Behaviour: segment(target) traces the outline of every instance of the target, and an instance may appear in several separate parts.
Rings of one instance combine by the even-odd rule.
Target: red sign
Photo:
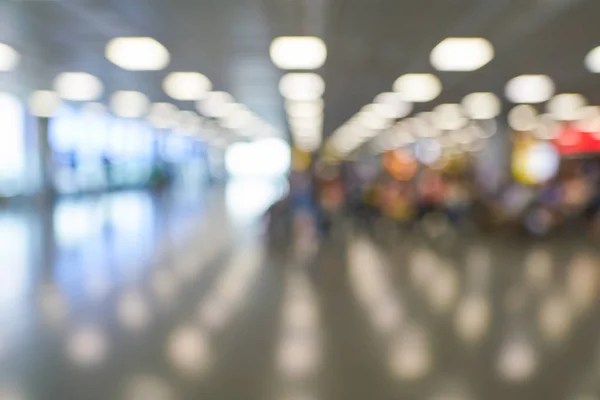
[[[552,141],[561,155],[575,155],[600,152],[600,133],[596,132],[592,133],[588,132],[584,132],[576,128],[577,127],[566,125],[561,131],[557,138]]]

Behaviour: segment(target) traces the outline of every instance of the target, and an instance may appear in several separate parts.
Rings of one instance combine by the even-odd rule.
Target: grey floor
[[[321,244],[309,239],[267,241],[263,224],[256,217],[269,198],[240,199],[240,189],[179,191],[158,196],[140,190],[60,201],[50,213],[5,209],[0,219],[0,400],[43,399],[93,400],[98,399],[288,399],[292,400],[411,399],[596,399],[600,393],[600,333],[598,301],[600,271],[596,247],[578,234],[539,240],[508,234],[482,234],[436,229],[436,236],[419,230],[403,231],[382,222],[366,227],[342,220]]]

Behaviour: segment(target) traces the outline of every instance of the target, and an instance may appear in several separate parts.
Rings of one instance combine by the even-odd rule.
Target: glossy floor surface
[[[43,399],[147,399],[291,399],[295,400],[410,399],[596,399],[600,392],[600,367],[598,311],[599,259],[594,245],[575,235],[542,240],[506,235],[487,235],[438,229],[402,231],[381,222],[364,226],[354,221],[340,220],[319,244],[309,236],[268,238],[259,215],[278,192],[272,186],[246,182],[223,189],[189,190],[159,195],[142,192],[120,192],[91,198],[62,199],[49,214],[5,209],[0,218],[0,400]]]

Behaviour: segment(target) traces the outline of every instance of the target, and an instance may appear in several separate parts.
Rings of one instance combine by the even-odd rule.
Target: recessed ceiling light
[[[300,101],[286,101],[285,108],[289,118],[308,118],[321,116],[323,113],[324,103],[322,99],[316,99],[318,100],[304,102]]]
[[[280,80],[279,89],[283,97],[289,100],[300,101],[310,101],[315,100],[321,97],[325,90],[325,83],[321,77],[314,73],[288,73]]]
[[[387,93],[382,93],[375,97],[372,103],[378,105],[375,110],[381,115],[386,118],[395,119],[402,118],[411,113],[413,106],[410,102],[405,101],[399,93],[385,92]]]
[[[541,103],[547,101],[553,96],[555,89],[554,84],[551,78],[545,75],[521,75],[510,80],[507,84],[505,90],[507,98],[513,103],[530,104]]]
[[[462,113],[461,105],[452,103],[453,104],[442,104],[436,107],[432,116],[433,122],[436,128],[440,130],[458,130],[466,125],[467,120]]]
[[[587,105],[587,101],[581,94],[573,93],[563,93],[555,96],[551,99],[547,106],[548,113],[552,115],[555,120],[562,121],[571,121],[576,120],[580,117],[582,109]]]
[[[122,118],[139,118],[145,115],[148,110],[149,102],[147,97],[143,93],[135,91],[118,91],[111,96],[110,103],[110,108],[115,115]]]
[[[105,49],[105,55],[107,59],[116,65],[126,70],[141,71],[162,70],[170,63],[170,56],[168,50],[160,43],[154,39],[149,37],[121,37],[110,40]]]
[[[585,64],[589,71],[595,73],[600,73],[600,45],[592,50],[588,53],[585,59]]]
[[[439,79],[435,75],[429,74],[405,74],[396,80],[393,86],[393,90],[401,95],[401,96],[405,101],[416,102],[428,102],[438,97],[442,90],[442,85]]]
[[[205,98],[212,87],[210,80],[205,75],[195,72],[174,72],[167,75],[163,82],[163,89],[167,95],[174,99],[182,101],[196,101]]]
[[[65,100],[76,101],[92,101],[98,99],[103,94],[103,84],[98,78],[91,74],[80,72],[67,72],[57,76],[54,81],[54,88],[61,98]]]
[[[279,37],[272,42],[270,49],[271,59],[276,66],[282,69],[308,70],[320,68],[325,63],[327,56],[327,49],[323,40],[317,37]]]
[[[15,68],[19,61],[20,57],[19,53],[15,49],[8,45],[0,42],[0,71],[5,72],[9,71]]]
[[[204,99],[198,101],[196,105],[197,110],[206,117],[215,118],[223,118],[232,110],[232,106],[235,102],[234,98],[228,93],[220,91],[209,92]]]
[[[473,119],[478,120],[492,119],[499,115],[501,111],[501,103],[496,94],[484,92],[475,92],[464,97],[462,104],[463,109],[466,115]]]
[[[39,117],[45,117],[47,118],[52,117],[61,104],[61,100],[57,93],[53,91],[45,90],[34,91],[30,97],[29,102],[29,108],[32,115]]]
[[[441,42],[435,47],[430,56],[430,60],[432,64],[437,70],[444,71],[471,71],[479,69],[491,61],[494,57],[494,49],[490,42],[482,38],[447,38]]]
[[[519,105],[510,110],[508,114],[508,122],[510,127],[516,131],[531,131],[535,129],[538,123],[537,112],[532,106],[528,105]]]

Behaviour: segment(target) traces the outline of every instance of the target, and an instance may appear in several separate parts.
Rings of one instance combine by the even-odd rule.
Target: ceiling
[[[592,103],[600,104],[600,75],[593,75],[584,68],[583,60],[588,51],[600,44],[600,2],[595,0],[242,0],[4,0],[0,5],[0,41],[14,46],[23,56],[18,71],[0,74],[1,89],[14,91],[24,96],[32,90],[50,88],[53,77],[63,71],[85,71],[99,76],[106,85],[106,93],[125,89],[142,90],[154,101],[168,100],[161,88],[161,81],[168,72],[182,70],[198,71],[208,76],[216,89],[231,92],[236,99],[277,127],[285,128],[285,115],[277,84],[283,73],[272,64],[268,55],[271,39],[281,35],[313,35],[322,37],[328,45],[328,61],[318,72],[325,80],[325,135],[329,134],[382,91],[390,91],[393,82],[399,75],[410,72],[435,72],[429,62],[429,54],[435,45],[447,36],[481,36],[491,41],[496,51],[495,59],[480,70],[472,72],[437,73],[445,87],[442,95],[433,102],[418,106],[416,110],[429,109],[442,102],[456,102],[472,91],[492,91],[502,96],[505,83],[514,76],[525,73],[546,73],[555,80],[558,92],[582,92]],[[134,72],[122,70],[104,58],[104,45],[115,36],[152,36],[164,44],[171,54],[171,62],[166,70],[158,72]],[[182,108],[193,109],[193,103],[177,103]]]

